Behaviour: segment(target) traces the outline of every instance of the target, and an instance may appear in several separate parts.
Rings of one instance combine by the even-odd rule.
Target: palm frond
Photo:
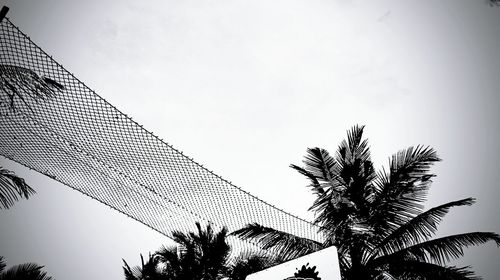
[[[357,159],[364,161],[368,160],[370,157],[370,151],[368,147],[368,140],[362,140],[364,128],[364,126],[360,126],[356,125],[347,131],[347,140],[343,140],[339,146],[335,157],[338,164],[340,164],[342,167],[346,165],[351,164]]]
[[[307,177],[311,182],[311,183],[309,186],[313,191],[314,192],[319,195],[325,192],[324,191],[324,190],[316,176],[310,172],[303,168],[293,164],[290,165],[291,168],[296,170],[297,171],[301,174]]]
[[[28,280],[52,280],[52,277],[48,276],[46,272],[41,269],[44,267],[34,263],[27,263],[23,264],[17,265],[11,267],[2,273],[0,275],[0,280],[15,280],[19,279]]]
[[[158,257],[159,262],[165,264],[165,275],[169,275],[172,279],[176,279],[183,274],[183,262],[184,256],[182,256],[182,253],[178,252],[177,246],[171,246],[167,247],[163,246],[154,254]]]
[[[311,182],[311,186],[315,192],[323,192],[325,188],[331,188],[336,191],[340,191],[339,188],[342,188],[342,182],[338,180],[340,170],[337,165],[334,158],[329,154],[327,150],[318,148],[308,148],[307,153],[303,162],[305,167],[303,168],[291,164],[291,167],[307,177],[308,177]]]
[[[432,148],[418,145],[415,147],[410,147],[405,150],[402,150],[392,156],[390,163],[390,178],[391,182],[397,182],[410,180],[427,175],[432,164],[441,160],[437,155],[436,151]]]
[[[461,257],[464,253],[463,249],[471,246],[475,246],[483,244],[489,241],[494,241],[500,248],[500,237],[498,234],[490,232],[471,232],[460,234],[447,236],[420,243],[403,249],[392,254],[380,257],[374,260],[375,263],[393,261],[398,259],[415,260],[423,262],[430,262],[442,265],[451,260]]]
[[[310,253],[314,252],[322,248],[322,244],[316,241],[300,237],[281,231],[254,223],[253,224],[249,224],[243,228],[230,233],[245,240],[251,240],[255,241],[265,250],[272,249],[279,254],[279,257],[285,260],[291,259]]]
[[[371,215],[371,222],[378,231],[384,232],[388,231],[391,232],[411,219],[423,212],[423,205],[427,197],[427,192],[431,183],[431,179],[435,175],[429,173],[431,165],[440,160],[435,151],[429,147],[417,146],[403,150],[392,156],[390,163],[390,169],[388,173],[384,170],[378,173],[374,183],[375,187],[375,191],[374,198],[371,204],[373,211]]]
[[[30,100],[37,102],[41,99],[45,99],[53,95],[57,92],[64,90],[64,86],[58,82],[48,77],[40,76],[32,70],[22,67],[11,65],[0,64],[0,88],[4,90],[0,91],[1,92],[6,93],[9,100],[11,110],[16,110],[14,101],[16,97],[30,110],[33,111],[27,97],[30,97]],[[0,100],[2,99],[0,94]]]
[[[162,273],[158,269],[158,262],[159,258],[154,254],[150,253],[147,261],[145,262],[142,254],[140,254],[141,262],[141,266],[135,266],[131,268],[123,258],[122,260],[124,263],[123,269],[126,280],[140,280],[145,279],[158,280],[162,278]]]
[[[389,173],[385,172],[380,173],[377,179],[377,187],[378,193],[382,195],[396,198],[407,193],[412,193],[412,186],[419,186],[414,183],[419,182],[424,183],[429,182],[434,175],[429,173],[431,166],[436,162],[441,161],[434,149],[430,147],[417,146],[415,147],[410,147],[393,155],[389,163],[390,167]]]
[[[391,233],[381,242],[377,246],[372,255],[373,258],[380,254],[387,255],[396,252],[410,245],[413,245],[429,239],[437,231],[437,226],[452,207],[463,206],[468,206],[473,204],[475,200],[472,198],[469,198],[451,202],[432,208],[425,212],[417,216]]]
[[[0,208],[8,209],[13,206],[15,202],[19,200],[19,198],[24,198],[28,199],[29,196],[35,193],[35,190],[30,187],[23,179],[17,176],[12,172],[8,170],[4,169],[0,167]]]
[[[159,250],[155,252],[155,255],[160,257],[162,262],[165,262],[178,261],[178,254],[177,247],[175,246],[168,246],[170,247],[161,246]]]
[[[123,258],[122,260],[124,264],[123,268],[124,272],[125,279],[128,280],[138,280],[138,279],[128,264]]]
[[[187,234],[180,231],[173,231],[172,234],[172,238],[174,241],[182,246],[184,246],[188,251],[192,246],[193,248],[194,244],[191,240],[191,237]]]
[[[358,211],[366,212],[369,201],[374,200],[373,195],[375,191],[372,181],[377,177],[371,159],[370,150],[367,139],[363,139],[363,134],[364,126],[354,126],[351,130],[347,132],[347,140],[342,141],[336,153],[336,161],[339,168],[339,177],[345,187],[345,192],[341,195],[356,206]]]
[[[233,263],[229,265],[228,274],[229,279],[234,280],[245,280],[248,275],[265,269],[278,264],[280,261],[271,257],[260,254],[255,253],[243,252],[235,259]]]
[[[388,272],[386,271],[380,271],[379,274],[374,277],[374,280],[398,280],[397,278]]]
[[[6,266],[6,262],[4,257],[2,256],[0,256],[0,272],[1,274],[4,270]]]
[[[480,280],[480,277],[475,276],[473,272],[469,270],[469,267],[463,267],[459,268],[452,266],[442,266],[430,263],[415,261],[400,260],[400,261],[392,263],[389,267],[389,272],[393,275],[399,277],[396,279],[414,279],[437,280]]]

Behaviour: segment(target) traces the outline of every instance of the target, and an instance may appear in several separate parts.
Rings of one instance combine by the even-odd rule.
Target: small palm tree
[[[244,239],[251,239],[261,244],[264,249],[274,249],[285,259],[294,258],[333,245],[338,248],[341,273],[344,279],[476,279],[468,268],[459,268],[445,265],[450,261],[463,255],[465,247],[478,245],[492,240],[500,247],[500,235],[489,232],[472,232],[431,239],[437,230],[438,225],[452,207],[473,205],[475,199],[469,198],[451,202],[424,211],[424,204],[433,174],[429,173],[431,165],[440,160],[433,148],[419,146],[406,149],[392,156],[389,163],[389,170],[374,171],[367,140],[362,138],[364,127],[355,126],[348,132],[347,139],[342,142],[334,156],[330,155],[326,150],[318,148],[309,149],[304,161],[304,168],[294,165],[290,166],[308,178],[310,188],[317,198],[310,209],[316,213],[315,223],[326,237],[323,243],[299,237],[257,224],[251,224],[233,233]]]
[[[13,206],[15,202],[24,197],[26,199],[36,191],[26,184],[25,180],[17,176],[12,172],[6,169],[0,168],[0,209],[7,209]]]
[[[0,256],[0,280],[17,280],[21,279],[26,280],[52,280],[52,278],[48,276],[46,272],[42,271],[43,266],[40,266],[34,263],[28,263],[16,265],[6,270],[5,271],[6,265],[4,258]]]
[[[230,251],[230,247],[226,241],[227,231],[225,227],[218,232],[214,232],[211,223],[208,224],[204,230],[198,221],[196,224],[197,232],[190,232],[186,234],[179,231],[174,231],[172,235],[175,242],[178,243],[183,250],[177,254],[177,249],[174,254],[173,248],[162,248],[157,254],[166,265],[166,272],[177,277],[174,279],[189,279],[212,280],[220,279],[224,275]]]
[[[204,280],[216,280],[221,279],[226,275],[228,259],[230,251],[230,247],[226,241],[227,231],[225,227],[216,233],[211,224],[207,224],[206,228],[202,228],[200,223],[196,222],[197,232],[184,233],[179,231],[172,232],[173,240],[179,245],[171,247],[163,247],[158,251],[152,255],[147,263],[142,262],[142,268],[131,269],[125,261],[124,271],[126,279],[164,279],[187,280],[195,279]],[[177,249],[182,248],[182,250]]]

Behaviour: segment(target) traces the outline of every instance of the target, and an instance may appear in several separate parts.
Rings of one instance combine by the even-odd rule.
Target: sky
[[[354,0],[198,1],[67,1],[57,0],[37,1],[0,1],[11,8],[7,16],[37,44],[77,77],[109,102],[151,131],[205,166],[247,191],[288,211],[308,219],[314,217],[307,210],[314,198],[305,187],[308,181],[288,166],[300,163],[308,147],[321,147],[333,152],[351,126],[364,123],[376,168],[387,166],[389,156],[409,146],[421,144],[435,148],[442,159],[433,169],[436,175],[426,207],[468,197],[478,198],[475,205],[452,211],[441,225],[438,235],[472,231],[500,231],[499,182],[500,90],[500,7],[490,7],[485,0],[399,1],[394,0],[358,1]],[[122,279],[122,257],[132,264],[139,264],[139,255],[154,251],[170,240],[139,223],[69,188],[1,157],[0,164],[22,176],[38,193],[33,197],[0,214],[0,251],[10,265],[30,261],[40,263],[55,279]],[[486,280],[494,280],[499,273],[500,249],[490,243],[467,251],[457,265],[469,265]]]

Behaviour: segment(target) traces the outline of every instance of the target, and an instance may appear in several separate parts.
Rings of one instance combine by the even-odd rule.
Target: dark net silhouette
[[[219,227],[226,226],[230,232],[252,222],[318,241],[323,240],[316,227],[307,221],[281,210],[241,189],[209,170],[145,129],[94,92],[43,51],[15,26],[8,18],[4,18],[0,25],[0,155],[42,173],[90,197],[99,201],[169,237],[174,229],[185,232],[194,230],[195,221],[210,222]],[[232,237],[232,248],[246,249],[254,245]]]

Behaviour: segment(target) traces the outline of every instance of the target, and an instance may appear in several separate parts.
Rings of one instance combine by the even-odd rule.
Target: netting
[[[315,226],[308,222],[275,207],[242,190],[189,158],[145,129],[107,102],[66,70],[35,44],[6,18],[0,24],[0,154],[50,177],[121,212],[170,238],[172,230],[189,231],[194,230],[195,221],[210,222],[219,227],[226,225],[230,232],[253,222],[318,241],[322,239]],[[233,247],[246,247],[247,243],[233,239]]]

